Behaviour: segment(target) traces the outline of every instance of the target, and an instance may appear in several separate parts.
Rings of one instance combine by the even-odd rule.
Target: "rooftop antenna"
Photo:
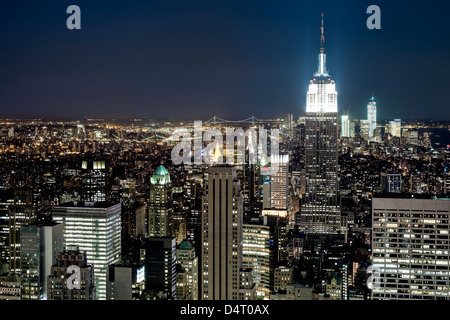
[[[325,41],[324,30],[324,15],[322,12],[321,17],[321,47],[320,49],[323,54],[324,51],[324,45]]]

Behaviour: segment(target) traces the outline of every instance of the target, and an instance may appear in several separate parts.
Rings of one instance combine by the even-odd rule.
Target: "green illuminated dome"
[[[178,248],[178,249],[183,250],[191,250],[193,248],[191,243],[187,240],[183,240],[180,244]]]
[[[168,172],[164,166],[162,165],[158,167],[158,168],[154,174],[151,178],[151,184],[162,184],[162,185],[170,183],[170,176]]]

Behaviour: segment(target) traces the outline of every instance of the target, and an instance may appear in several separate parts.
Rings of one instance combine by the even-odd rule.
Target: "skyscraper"
[[[106,160],[83,160],[81,164],[82,193],[82,200],[85,201],[97,202],[98,201],[105,201],[109,200],[108,172],[108,168]]]
[[[48,289],[47,284],[47,279],[50,274],[51,266],[56,263],[57,254],[63,250],[63,224],[52,221],[47,221],[43,222],[38,222],[28,225],[22,227],[20,232],[21,238],[21,255],[20,259],[21,263],[21,300],[47,300]]]
[[[14,190],[14,204],[10,207],[9,216],[9,252],[10,272],[20,274],[20,231],[21,227],[37,221],[37,211],[33,201],[33,192],[30,190]]]
[[[9,227],[10,223],[9,219],[10,213],[10,209],[14,202],[14,189],[8,189],[6,190],[0,190],[0,264],[1,262],[0,269],[1,274],[10,272],[9,271],[10,248],[9,244],[10,234],[10,229]]]
[[[283,209],[287,210],[289,202],[289,154],[281,154],[279,155],[271,155],[271,164],[274,165],[276,164],[278,168],[277,172],[271,175],[270,180],[270,188],[271,194],[270,198],[271,202],[271,208],[278,209]]]
[[[150,237],[145,239],[141,252],[145,265],[146,289],[153,290],[155,295],[161,292],[167,295],[167,299],[177,299],[176,294],[176,281],[177,277],[176,268],[176,239],[172,237]]]
[[[327,72],[326,63],[324,27],[322,13],[321,40],[318,69],[310,82],[307,97],[305,132],[305,160],[306,192],[297,223],[300,229],[308,233],[321,234],[336,234],[340,229],[340,209],[338,203],[338,118],[337,95],[335,83]]]
[[[389,133],[393,136],[397,137],[401,137],[401,119],[396,119],[394,120],[389,122]]]
[[[195,250],[191,243],[187,240],[183,240],[178,247],[176,253],[177,261],[181,266],[185,274],[186,273],[188,289],[187,289],[189,300],[198,300],[198,258],[196,255]]]
[[[96,294],[96,288],[94,284],[94,269],[92,265],[88,265],[87,260],[86,252],[80,252],[78,246],[69,246],[66,250],[59,252],[55,264],[51,266],[50,274],[47,280],[49,291],[48,296],[48,300],[95,300]],[[67,284],[67,282],[72,275],[73,271],[71,266],[76,266],[80,268],[79,271],[80,281],[75,280],[79,286],[78,289],[75,285],[72,289]]]
[[[109,266],[107,270],[107,300],[140,300],[142,294],[145,287],[145,265],[129,265],[115,264]]]
[[[374,197],[372,201],[372,250],[373,254],[372,289],[372,299],[377,300],[450,300],[450,269],[449,258],[450,242],[449,238],[450,222],[450,202],[449,198],[439,199],[433,199],[427,196],[411,195],[407,198],[404,194],[393,194],[389,196]]]
[[[202,252],[202,300],[236,300],[240,299],[241,276],[246,276],[248,272],[241,272],[243,258],[242,254],[243,236],[243,200],[239,182],[236,176],[236,168],[229,166],[218,166],[208,168],[207,194],[203,197],[202,220],[202,241],[203,245]]]
[[[273,262],[273,232],[271,232],[271,227],[266,225],[244,224],[243,227],[243,266],[246,268],[253,268],[253,281],[256,287],[256,293],[258,297],[268,299],[270,291],[270,283],[271,269]]]
[[[350,137],[350,123],[349,116],[347,115],[342,115],[341,118],[341,137]]]
[[[371,97],[367,106],[367,119],[369,123],[369,129],[368,136],[370,141],[374,136],[374,130],[376,129],[377,125],[377,118],[376,99],[373,97]]]
[[[83,203],[66,203],[53,209],[53,220],[64,223],[64,243],[66,248],[71,245],[80,247],[78,248],[87,253],[87,263],[94,265],[96,294],[98,300],[106,300],[106,281],[107,267],[112,264],[119,262],[121,257],[121,204],[114,204],[107,202],[96,202],[95,204]]]
[[[161,165],[159,167],[151,178],[150,183],[150,195],[148,212],[148,233],[150,237],[164,237],[173,235],[173,223],[172,186],[170,176],[165,167]]]

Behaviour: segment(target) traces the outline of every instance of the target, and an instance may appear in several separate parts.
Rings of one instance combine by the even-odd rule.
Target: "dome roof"
[[[178,249],[183,250],[191,250],[193,248],[191,243],[187,240],[183,240],[180,244],[178,248]]]

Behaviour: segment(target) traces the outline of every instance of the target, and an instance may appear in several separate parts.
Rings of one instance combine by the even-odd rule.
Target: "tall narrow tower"
[[[243,199],[239,181],[236,175],[236,168],[229,166],[217,166],[209,168],[208,173],[207,192],[202,201],[202,285],[202,300],[243,300],[254,298],[256,291],[251,276],[251,269],[243,269]]]
[[[338,204],[338,124],[337,93],[334,80],[330,76],[326,67],[325,41],[323,19],[322,15],[320,47],[317,71],[310,82],[307,94],[305,133],[305,150],[306,192],[299,216],[297,220],[300,230],[313,234],[337,234],[340,229],[340,208]]]
[[[148,233],[150,237],[169,237],[173,235],[173,217],[172,194],[172,185],[169,173],[164,166],[160,165],[150,180],[150,193],[148,215]]]
[[[374,130],[376,129],[377,123],[377,119],[376,115],[377,115],[376,103],[376,99],[372,96],[367,106],[367,117],[369,125],[369,135],[368,133],[369,138],[373,138],[374,136]]]

